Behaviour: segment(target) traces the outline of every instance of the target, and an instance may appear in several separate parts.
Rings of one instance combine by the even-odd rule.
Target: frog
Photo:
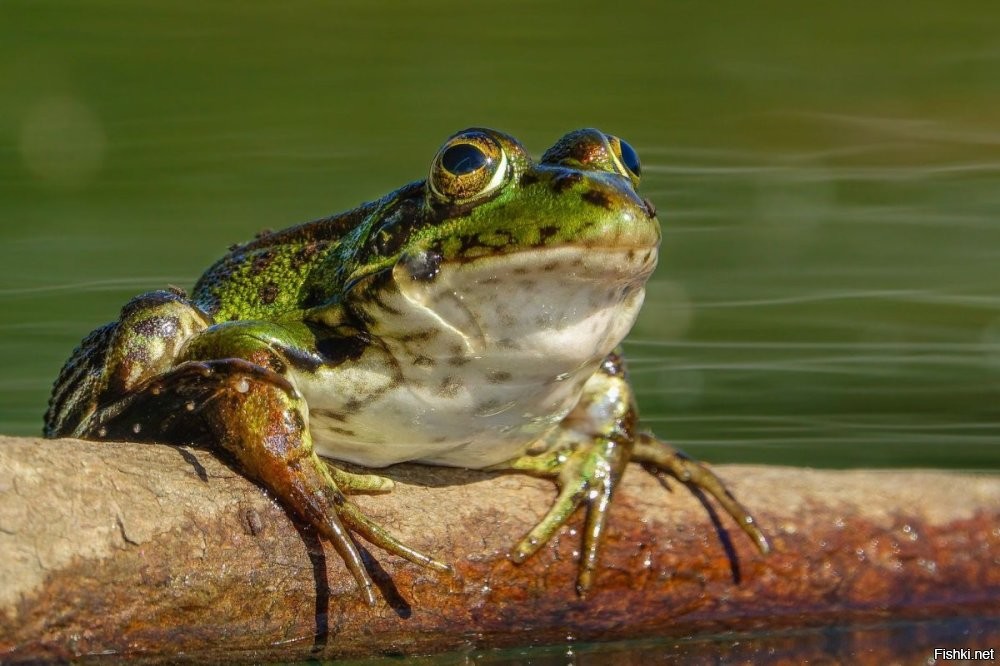
[[[590,128],[568,132],[536,161],[512,135],[474,126],[449,137],[432,158],[427,177],[354,209],[258,236],[232,247],[200,277],[190,294],[174,286],[136,296],[122,308],[118,319],[91,332],[72,353],[55,380],[44,422],[44,436],[202,446],[223,455],[238,471],[271,493],[292,517],[311,527],[337,551],[367,605],[377,603],[376,588],[358,547],[359,537],[385,552],[436,572],[453,573],[451,565],[402,542],[361,510],[351,495],[390,492],[394,482],[378,470],[401,462],[540,476],[556,482],[556,498],[543,517],[507,554],[520,564],[543,548],[578,511],[585,512],[575,591],[584,598],[593,587],[610,504],[630,461],[664,477],[671,476],[714,499],[763,554],[771,547],[756,521],[711,469],[639,426],[637,404],[620,346],[639,314],[647,282],[657,264],[662,231],[653,202],[637,193],[642,170],[636,149],[620,137]]]

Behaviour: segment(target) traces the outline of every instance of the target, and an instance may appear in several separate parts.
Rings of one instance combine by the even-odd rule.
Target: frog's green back
[[[345,237],[385,207],[398,193],[366,203],[353,210],[274,232],[261,232],[253,241],[232,247],[229,253],[214,264],[201,276],[194,288],[192,300],[218,322],[245,319],[264,319],[278,317],[282,312],[299,311],[329,301],[339,295],[340,274],[344,271],[337,251]]]

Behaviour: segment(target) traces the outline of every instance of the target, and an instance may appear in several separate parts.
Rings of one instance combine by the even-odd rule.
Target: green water
[[[592,125],[626,137],[644,159],[644,193],[656,202],[665,226],[663,256],[640,321],[627,344],[645,418],[658,432],[705,459],[838,466],[1000,467],[1000,12],[994,2],[796,3],[509,3],[36,2],[0,1],[0,433],[37,434],[51,381],[74,344],[135,294],[171,283],[187,287],[229,245],[255,233],[346,209],[423,175],[441,140],[462,127],[487,124],[513,133],[538,154],[569,129]]]

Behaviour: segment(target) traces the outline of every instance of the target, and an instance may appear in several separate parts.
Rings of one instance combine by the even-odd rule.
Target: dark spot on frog
[[[134,331],[145,336],[163,338],[173,337],[177,332],[180,325],[179,319],[175,316],[151,316],[142,320],[135,325]]]
[[[562,193],[583,179],[582,173],[574,172],[569,172],[557,176],[552,182],[551,188],[554,193]]]
[[[278,285],[270,281],[262,285],[258,290],[258,299],[264,304],[269,305],[275,302],[280,292]]]
[[[334,433],[349,437],[353,437],[356,433],[352,430],[333,426],[327,426],[327,430]]]
[[[451,356],[447,361],[448,365],[455,367],[460,367],[465,365],[471,360],[464,356]]]
[[[322,358],[322,362],[327,365],[338,365],[347,361],[352,361],[360,358],[367,346],[365,339],[359,335],[347,337],[334,337],[318,338],[315,342],[315,347]]]
[[[551,272],[556,270],[561,267],[561,262],[556,260],[545,263],[542,267],[543,272]]]
[[[522,175],[520,181],[521,186],[529,186],[534,184],[538,182],[539,180],[538,176],[533,173],[529,172]]]
[[[345,414],[338,411],[326,409],[316,409],[311,411],[311,413],[319,417],[329,418],[341,422],[347,422],[347,417]]]
[[[600,206],[606,209],[611,209],[612,205],[611,198],[606,193],[596,190],[588,190],[582,195],[582,199],[593,205]]]
[[[559,226],[551,225],[547,225],[539,228],[539,233],[540,239],[543,244],[558,234],[560,230]]]
[[[429,357],[422,355],[417,355],[412,360],[412,365],[420,367],[434,367],[437,363]]]
[[[454,398],[464,386],[464,383],[460,380],[450,376],[447,376],[442,380],[437,392],[438,395],[445,398]]]
[[[273,234],[275,232],[271,229],[266,228],[257,232],[254,237],[255,240],[259,240],[267,237]]]
[[[437,329],[430,328],[413,332],[399,337],[399,341],[404,343],[419,342],[425,342],[430,340],[437,336],[440,331]]]
[[[403,315],[401,311],[389,305],[382,297],[382,293],[375,290],[367,292],[367,297],[384,312],[390,315],[397,316]]]
[[[498,370],[492,370],[487,373],[487,381],[492,384],[499,384],[507,382],[512,378],[512,374],[510,372]]]
[[[273,249],[266,249],[255,252],[251,264],[251,274],[255,276],[259,275],[268,269],[274,261],[276,253]]]
[[[320,248],[318,243],[312,243],[303,246],[296,250],[290,257],[290,267],[294,270],[298,271],[304,266],[310,263],[313,258],[319,253]]]

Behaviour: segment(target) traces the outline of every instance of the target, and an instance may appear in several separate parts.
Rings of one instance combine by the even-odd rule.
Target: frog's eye
[[[493,191],[503,183],[507,175],[508,165],[506,156],[501,146],[491,137],[481,132],[473,131],[463,133],[450,139],[439,152],[432,165],[428,182],[432,191],[438,198],[455,203],[465,202]]]
[[[638,186],[641,174],[641,165],[637,154],[630,144],[623,140],[613,135],[606,135],[614,157],[617,166],[622,175],[628,176],[632,181],[634,186]]]

